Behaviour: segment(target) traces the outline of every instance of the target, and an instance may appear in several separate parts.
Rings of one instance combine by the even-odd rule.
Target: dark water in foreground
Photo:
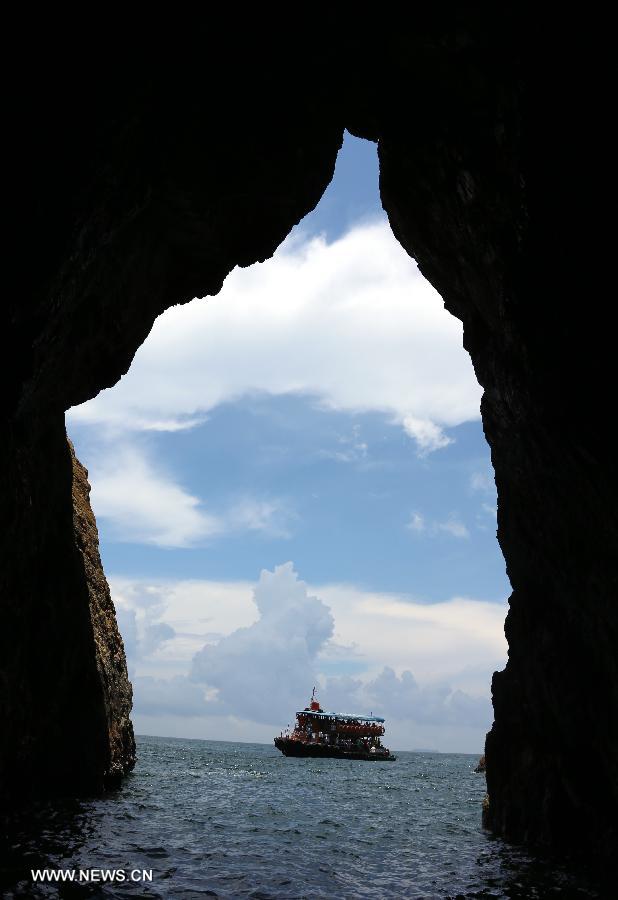
[[[485,789],[484,776],[472,773],[478,758],[459,754],[400,753],[393,763],[332,760],[286,759],[270,746],[157,738],[140,738],[138,767],[120,790],[103,799],[48,805],[30,813],[11,837],[12,848],[0,878],[2,897],[213,898],[412,898],[481,897],[540,898],[558,896],[599,896],[590,887],[554,867],[546,866],[486,835],[480,828],[481,803]],[[30,868],[123,870],[128,880],[133,869],[152,869],[152,883],[62,884],[33,885]]]

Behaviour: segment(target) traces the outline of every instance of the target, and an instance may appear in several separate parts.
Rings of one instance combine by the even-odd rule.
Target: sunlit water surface
[[[399,753],[396,763],[283,758],[272,746],[145,737],[138,740],[139,764],[120,790],[104,798],[46,805],[29,811],[9,834],[9,847],[0,878],[2,897],[303,898],[393,898],[599,896],[587,881],[514,850],[480,829],[481,802],[485,792],[485,778],[473,771],[478,758],[461,754]],[[152,869],[152,883],[33,885],[29,870],[43,867],[57,869]]]

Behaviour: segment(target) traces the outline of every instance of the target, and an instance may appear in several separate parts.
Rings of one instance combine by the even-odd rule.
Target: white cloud
[[[481,504],[480,508],[481,512],[476,516],[477,528],[481,530],[486,530],[486,517],[490,517],[495,522],[497,518],[497,495],[494,475],[492,471],[477,472],[473,473],[470,479],[470,487],[473,492],[480,494],[486,498]]]
[[[445,521],[435,521],[427,522],[424,516],[418,512],[413,512],[406,526],[407,529],[418,535],[427,535],[431,537],[435,537],[441,534],[446,534],[458,539],[468,539],[470,534],[468,529],[455,513],[451,513]]]
[[[450,514],[446,520],[442,522],[438,522],[434,525],[437,531],[446,533],[458,539],[466,539],[470,537],[470,534],[468,529],[459,519],[455,514]]]
[[[340,435],[338,439],[339,449],[335,450],[322,450],[319,455],[324,458],[333,459],[338,462],[347,463],[363,463],[367,461],[368,453],[368,444],[360,437],[360,425],[356,424],[352,427],[350,435]]]
[[[185,581],[154,584],[112,578],[112,593],[123,611],[121,628],[132,609],[136,614],[138,634],[162,634],[157,625],[166,624],[173,633],[147,653],[145,640],[135,662],[136,712],[146,732],[263,740],[263,724],[276,728],[285,725],[316,683],[324,705],[354,711],[384,711],[398,746],[437,746],[441,749],[478,749],[491,719],[489,688],[491,672],[505,663],[506,649],[503,627],[506,605],[457,597],[442,603],[422,604],[406,596],[365,591],[349,585],[323,585],[314,589],[301,582],[289,562],[271,572],[263,571],[258,584]],[[356,666],[357,675],[338,674],[338,667],[352,661]],[[185,732],[171,722],[175,715],[183,719]]]
[[[208,701],[204,689],[183,676],[175,676],[165,679],[158,679],[151,676],[137,676],[133,681],[135,713],[140,716],[151,715],[158,717],[167,715],[189,717],[203,716],[208,710]]]
[[[459,690],[455,690],[447,683],[436,682],[420,686],[410,670],[404,670],[399,677],[390,666],[385,666],[376,678],[368,682],[363,682],[359,679],[328,679],[323,693],[334,709],[343,707],[354,710],[375,709],[391,721],[408,721],[420,725],[471,725],[486,730],[491,722],[491,705],[487,695],[474,696]]]
[[[419,686],[411,672],[405,668],[399,676],[391,666],[382,664],[375,675],[363,678],[340,676],[320,677],[320,663],[330,656],[329,640],[334,637],[334,610],[321,599],[309,593],[307,585],[298,579],[291,562],[275,568],[274,572],[263,571],[253,596],[260,617],[249,626],[236,629],[216,643],[207,645],[192,658],[191,679],[215,692],[210,710],[218,714],[226,713],[260,722],[283,722],[306,699],[311,686],[322,681],[321,698],[326,707],[361,712],[373,708],[395,718],[423,724],[471,724],[486,727],[490,724],[487,684],[483,695],[477,698],[454,688],[442,679]],[[412,631],[424,625],[424,640],[427,644],[427,624],[439,625],[439,641],[448,642],[448,627],[443,611],[381,597],[377,612],[382,630],[392,643],[393,631],[405,629],[409,641]],[[355,616],[373,618],[376,599],[365,597],[355,608]],[[365,656],[369,643],[366,636],[362,643],[353,643],[350,654],[356,660]],[[466,603],[469,611],[477,612],[473,601],[458,601],[451,604],[451,612]],[[345,648],[335,639],[331,653],[339,659]],[[350,638],[346,627],[344,638]],[[455,627],[461,631],[461,621]]]
[[[409,521],[406,527],[410,530],[419,534],[424,532],[426,527],[425,522],[424,516],[417,512],[413,512]]]
[[[128,442],[120,445],[103,441],[89,460],[89,473],[92,486],[92,503],[98,519],[108,521],[115,541],[152,544],[162,547],[179,547],[198,546],[217,536],[244,531],[260,532],[271,537],[290,537],[290,524],[296,516],[288,502],[280,498],[265,498],[246,496],[231,498],[225,508],[207,512],[201,500],[184,489],[173,476],[151,462],[144,451]]]
[[[485,471],[483,472],[477,472],[473,473],[470,479],[470,486],[473,491],[482,493],[495,494],[495,481],[493,473]]]
[[[405,432],[417,442],[419,456],[424,456],[431,452],[444,447],[452,443],[452,439],[445,435],[443,429],[435,423],[426,419],[419,419],[408,415],[403,418],[403,425]]]
[[[222,531],[223,525],[220,519],[203,509],[199,499],[186,491],[169,475],[157,468],[136,448],[115,446],[112,454],[96,455],[91,463],[92,503],[98,518],[110,521],[116,539],[147,543],[169,547],[181,547],[197,543]]]
[[[176,637],[175,631],[169,622],[163,622],[162,617],[166,609],[166,593],[156,586],[141,586],[127,581],[119,590],[119,582],[110,582],[110,588],[115,602],[118,624],[123,637],[129,670],[133,676],[139,661],[156,658],[160,650],[170,641]]]
[[[387,224],[382,221],[357,227],[329,246],[321,237],[307,241],[296,235],[286,241],[270,261],[230,273],[219,295],[168,310],[158,319],[121,384],[68,413],[70,422],[94,423],[113,431],[153,429],[170,430],[193,427],[215,406],[255,391],[276,395],[299,393],[315,396],[324,407],[347,411],[382,411],[402,425],[424,454],[449,443],[444,429],[479,417],[480,391],[467,353],[462,348],[462,324],[444,310],[441,299],[393,237]]]
[[[238,628],[214,645],[207,645],[195,655],[191,668],[191,679],[217,691],[215,712],[225,712],[263,722],[275,722],[290,715],[290,711],[303,701],[309,685],[315,681],[315,661],[319,651],[332,634],[334,623],[329,608],[317,597],[309,594],[306,584],[298,579],[291,562],[275,568],[274,573],[263,570],[253,595],[260,617],[251,626]]]
[[[274,537],[290,537],[291,533],[289,526],[290,521],[296,517],[294,511],[290,509],[287,503],[279,498],[266,500],[253,497],[244,497],[234,503],[226,517],[228,524],[228,530],[243,530],[256,531]]]
[[[259,617],[252,599],[252,585],[247,582],[225,582],[190,580],[171,581],[163,580],[155,582],[112,576],[109,581],[130,665],[137,674],[157,678],[163,675],[186,675],[191,658],[208,642],[215,642],[238,628],[250,625]],[[147,632],[150,627],[162,623],[173,629],[174,635],[156,648],[156,652],[145,653],[141,652],[147,641]]]
[[[507,604],[457,597],[439,603],[421,603],[408,596],[363,590],[348,584],[319,586],[319,594],[332,611],[336,623],[334,639],[337,643],[354,645],[365,660],[368,673],[374,678],[387,664],[399,674],[411,668],[421,681],[447,681],[454,687],[480,693],[488,691],[491,672],[506,661],[507,645],[503,630]]]

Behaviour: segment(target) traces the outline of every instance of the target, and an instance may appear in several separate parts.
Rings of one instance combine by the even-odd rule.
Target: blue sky
[[[67,415],[68,431],[90,473],[104,565],[112,586],[135,687],[137,731],[152,733],[267,740],[317,681],[324,698],[344,704],[383,703],[399,748],[430,745],[444,750],[479,750],[492,717],[488,701],[491,670],[504,664],[502,624],[509,587],[495,533],[495,492],[491,464],[478,413],[480,391],[461,343],[461,328],[392,237],[379,201],[377,156],[374,144],[346,136],[333,181],[317,208],[294,231],[269,262],[231,273],[218,296],[171,309],[158,320],[122,383]],[[247,682],[278,698],[269,717],[253,716],[246,703]],[[313,640],[314,621],[320,621],[319,639]]]

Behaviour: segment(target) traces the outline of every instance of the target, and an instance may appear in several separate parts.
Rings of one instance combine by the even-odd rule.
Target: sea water
[[[119,790],[103,797],[35,806],[22,814],[9,831],[0,878],[2,897],[215,898],[410,898],[599,896],[588,880],[508,846],[481,830],[481,806],[485,791],[485,777],[475,773],[476,755],[399,752],[394,763],[285,758],[271,745],[144,737],[138,739],[138,764]],[[73,882],[33,884],[31,870],[74,871]],[[89,881],[93,872],[123,872],[125,881]]]

